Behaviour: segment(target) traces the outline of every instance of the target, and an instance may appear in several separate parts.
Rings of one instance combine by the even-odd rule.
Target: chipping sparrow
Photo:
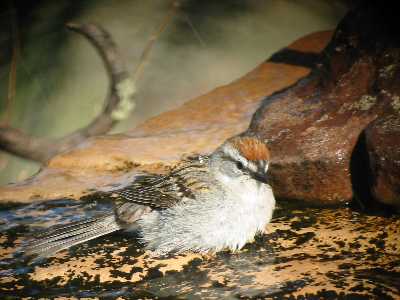
[[[170,252],[179,253],[186,251],[205,252],[214,252],[224,249],[239,250],[259,231],[263,231],[266,225],[271,219],[275,204],[272,188],[267,184],[266,177],[269,161],[269,151],[261,141],[254,137],[235,137],[228,140],[210,155],[182,161],[166,175],[150,174],[140,175],[130,186],[112,192],[119,196],[114,201],[114,209],[103,216],[77,222],[49,232],[32,240],[24,251],[28,254],[35,254],[41,257],[46,257],[58,251],[121,229],[138,230],[141,241],[156,255],[163,255]]]

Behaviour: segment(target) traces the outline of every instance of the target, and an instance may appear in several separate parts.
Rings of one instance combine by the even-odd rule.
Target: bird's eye
[[[244,167],[242,162],[237,162],[236,165],[239,170],[242,170],[243,168]]]

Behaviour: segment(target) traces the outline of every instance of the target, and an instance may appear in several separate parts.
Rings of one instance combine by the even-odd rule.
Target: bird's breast
[[[242,248],[246,242],[252,239],[257,231],[261,231],[270,220],[275,203],[272,191],[267,185],[245,185],[237,189],[216,190],[213,194],[182,202],[169,209],[148,214],[140,221],[142,238],[151,249],[159,253],[174,252],[181,252],[189,250],[201,252],[218,251],[227,248],[234,250]]]

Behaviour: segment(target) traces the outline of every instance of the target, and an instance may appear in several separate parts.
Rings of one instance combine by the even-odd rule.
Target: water
[[[157,258],[151,257],[136,240],[134,234],[116,233],[82,244],[46,260],[31,262],[21,256],[20,247],[25,238],[56,224],[63,224],[100,214],[110,209],[110,204],[103,201],[97,202],[92,199],[82,202],[63,199],[43,203],[11,207],[3,207],[0,211],[0,299],[18,299],[25,296],[53,298],[59,296],[113,299],[120,297],[124,299],[148,298],[153,299],[258,299],[262,298],[285,299],[319,297],[323,299],[351,298],[358,299],[369,298],[390,299],[400,298],[400,216],[382,216],[363,214],[347,208],[318,209],[314,208],[295,209],[285,205],[276,210],[274,219],[265,234],[257,236],[255,240],[238,253],[221,252],[213,256],[203,256],[195,254]]]

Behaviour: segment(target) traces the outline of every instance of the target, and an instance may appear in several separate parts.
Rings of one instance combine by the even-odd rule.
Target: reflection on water
[[[80,220],[84,218],[93,216],[95,214],[103,212],[110,208],[110,204],[103,203],[99,204],[95,202],[83,203],[72,200],[62,199],[63,200],[58,200],[32,204],[9,209],[4,207],[0,211],[0,231],[3,232],[14,228],[23,225],[27,226],[32,232],[55,225],[58,225]]]

